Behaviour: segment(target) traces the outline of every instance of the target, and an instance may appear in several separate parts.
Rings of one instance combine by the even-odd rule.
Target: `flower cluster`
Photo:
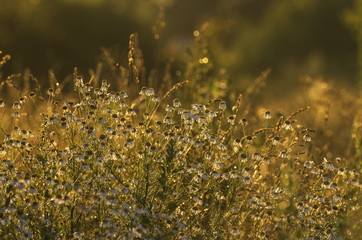
[[[189,107],[183,105],[179,99],[175,99],[165,106],[152,88],[141,88],[138,101],[129,100],[126,91],[111,92],[106,81],[102,82],[100,88],[94,88],[80,77],[75,77],[75,88],[80,98],[76,101],[63,100],[51,110],[43,114],[37,129],[24,130],[15,125],[9,133],[2,128],[4,135],[0,144],[0,237],[14,239],[237,239],[245,238],[259,239],[281,239],[286,237],[316,239],[337,239],[345,235],[343,224],[348,214],[359,209],[358,196],[361,185],[358,171],[347,169],[343,160],[314,159],[309,150],[313,143],[313,131],[296,124],[295,114],[277,120],[269,110],[263,115],[269,128],[255,129],[249,128],[247,116],[239,116],[236,111],[229,113],[225,102],[218,100],[203,104],[193,104]],[[22,101],[12,103],[14,124],[21,123]],[[54,97],[53,92],[48,91],[49,96]],[[28,98],[35,98],[34,94]]]

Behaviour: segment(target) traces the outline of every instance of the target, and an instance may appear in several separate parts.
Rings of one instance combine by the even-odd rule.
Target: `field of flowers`
[[[15,75],[3,79],[0,86],[4,97],[0,101],[0,239],[358,239],[361,229],[361,197],[360,188],[362,115],[360,109],[361,99],[345,92],[334,93],[326,83],[316,80],[307,85],[310,102],[301,102],[306,96],[296,97],[293,111],[279,111],[280,105],[270,105],[270,110],[259,105],[258,96],[267,79],[270,70],[264,71],[244,93],[233,93],[215,76],[207,75],[208,82],[204,80],[211,60],[203,52],[187,62],[185,72],[179,72],[179,83],[173,84],[167,71],[157,85],[144,85],[142,55],[138,47],[136,35],[131,35],[127,66],[119,66],[103,49],[113,74],[110,80],[103,80],[96,74],[86,77],[75,69],[71,78],[74,88],[74,94],[63,93],[62,85],[53,78],[53,87],[44,90],[33,75],[27,72],[21,80],[25,83],[23,88],[13,79],[20,79]],[[324,129],[328,118],[332,118],[329,127],[338,126],[342,119],[350,128],[350,132],[337,138],[338,129]],[[333,119],[333,108],[327,104],[334,99],[345,109],[340,116]],[[334,156],[333,147],[346,149],[346,156]],[[2,55],[1,67],[11,58],[7,55]],[[319,101],[314,95],[323,95],[327,102]],[[351,120],[344,119],[347,114]],[[200,38],[196,31],[195,38]]]

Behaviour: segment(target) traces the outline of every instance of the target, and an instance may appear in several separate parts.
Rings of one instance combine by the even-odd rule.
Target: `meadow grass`
[[[123,89],[112,91],[109,82],[99,79],[94,75],[89,79],[85,79],[75,70],[73,77],[75,95],[63,95],[60,84],[56,84],[43,96],[36,79],[29,74],[27,78],[36,85],[34,92],[22,92],[10,78],[3,80],[1,87],[16,89],[19,98],[0,100],[1,135],[0,148],[0,239],[357,239],[360,232],[360,187],[361,125],[357,114],[353,124],[355,153],[347,158],[315,155],[315,143],[319,133],[297,120],[311,108],[307,106],[286,114],[266,109],[261,112],[257,110],[252,97],[264,83],[269,71],[265,71],[243,95],[238,95],[232,100],[219,96],[204,101],[194,90],[202,84],[195,80],[202,73],[206,60],[196,62],[188,66],[187,79],[172,86],[167,77],[162,86],[170,85],[162,95],[158,89],[142,86],[142,60],[135,44],[135,36],[131,36],[128,67],[118,67],[112,71],[116,81],[122,80]],[[115,66],[113,60],[108,56],[110,66]],[[354,165],[347,162],[354,158]],[[0,65],[7,61],[7,56]]]

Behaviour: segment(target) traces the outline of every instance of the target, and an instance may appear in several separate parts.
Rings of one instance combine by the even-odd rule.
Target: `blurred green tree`
[[[345,20],[348,26],[356,33],[355,36],[358,43],[358,53],[359,73],[359,77],[358,75],[360,89],[361,88],[362,90],[362,1],[356,0],[354,1],[354,5],[352,9],[346,12],[345,16]]]
[[[205,22],[209,23],[206,32],[208,53],[215,69],[225,68],[232,78],[230,82],[234,89],[245,89],[255,77],[268,67],[272,69],[270,78],[276,88],[293,88],[299,77],[308,74],[312,76],[321,75],[354,84],[358,70],[357,57],[357,42],[345,24],[343,16],[347,10],[352,8],[355,1],[355,8],[350,15],[352,19],[361,19],[361,2],[352,0],[280,0],[276,1],[264,0],[134,0],[54,0],[50,1],[40,0],[1,0],[0,9],[0,49],[14,56],[5,73],[21,72],[24,68],[29,66],[34,74],[45,82],[48,77],[48,69],[52,69],[60,80],[70,73],[76,65],[83,72],[95,67],[96,63],[101,60],[101,46],[110,48],[112,53],[118,56],[117,60],[127,61],[128,39],[131,33],[138,32],[147,70],[153,69],[156,50],[160,61],[166,62],[171,56],[176,59],[172,71],[183,67],[185,49],[192,48],[194,30],[201,28]],[[153,27],[157,21],[160,6],[164,6],[166,25],[162,38],[156,43],[153,34]],[[360,24],[352,24],[361,37]]]
[[[26,67],[30,67],[35,76],[44,80],[48,78],[48,70],[53,69],[60,79],[72,73],[74,66],[85,72],[90,68],[95,66],[100,59],[101,51],[101,46],[112,47],[114,51],[123,56],[126,61],[128,40],[131,33],[139,31],[141,44],[144,49],[147,62],[151,62],[153,58],[152,51],[154,47],[154,42],[148,40],[153,36],[151,27],[157,17],[158,7],[150,2],[141,0],[129,1],[118,1],[107,0],[103,1],[55,0],[50,1],[38,0],[2,0],[0,6],[0,48],[13,56],[13,60],[8,66],[7,73],[21,72]]]
[[[294,88],[299,77],[308,74],[312,76],[323,76],[336,79],[351,84],[355,84],[357,69],[356,54],[357,44],[351,33],[344,23],[343,16],[346,10],[352,8],[353,0],[340,1],[336,0],[329,1],[325,0],[303,0],[299,1],[291,0],[285,0],[273,1],[261,0],[259,1],[241,1],[238,5],[233,5],[227,16],[221,16],[213,21],[216,38],[212,44],[211,50],[215,49],[214,54],[215,61],[226,66],[237,85],[246,85],[263,70],[270,67],[272,71],[270,79],[277,88]]]

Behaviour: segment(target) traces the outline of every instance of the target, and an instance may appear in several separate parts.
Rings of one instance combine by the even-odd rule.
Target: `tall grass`
[[[318,137],[316,131],[305,126],[297,119],[310,109],[306,106],[288,114],[281,114],[271,110],[257,111],[251,96],[264,84],[268,71],[264,72],[246,92],[233,100],[217,98],[204,100],[195,94],[193,100],[204,101],[189,103],[189,94],[185,100],[180,93],[190,85],[195,88],[198,84],[194,78],[200,73],[200,68],[188,73],[189,78],[172,86],[161,95],[158,89],[142,86],[142,63],[139,52],[130,47],[129,66],[115,69],[115,78],[127,79],[122,89],[111,91],[109,82],[95,78],[85,79],[76,71],[73,75],[75,95],[71,97],[63,95],[60,84],[56,84],[42,96],[40,89],[24,94],[19,90],[20,97],[14,101],[0,100],[0,112],[2,136],[0,146],[0,238],[5,239],[357,239],[360,232],[360,169],[351,169],[346,159],[342,157],[322,157],[314,155],[315,142]],[[355,158],[360,157],[360,123],[356,120],[354,125],[356,150]],[[131,36],[131,45],[135,43],[135,36]],[[12,85],[9,79],[4,85]],[[203,66],[206,62],[195,63]]]

